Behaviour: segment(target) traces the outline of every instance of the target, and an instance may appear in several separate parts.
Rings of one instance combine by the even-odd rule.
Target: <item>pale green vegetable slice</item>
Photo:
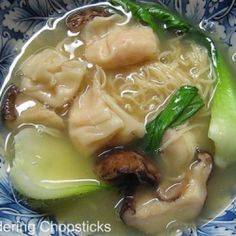
[[[235,140],[236,136],[236,83],[233,74],[229,69],[223,57],[219,53],[217,58],[218,78],[218,83],[216,91],[213,100],[212,108],[211,113],[211,119],[209,131],[209,136],[215,143],[215,148],[216,150],[214,160],[217,165],[221,167],[225,167],[231,163],[236,161],[236,144]]]
[[[28,127],[23,129],[16,134],[14,138],[15,156],[10,173],[10,177],[14,188],[20,193],[29,198],[36,199],[54,199],[63,198],[75,195],[87,193],[108,187],[106,185],[97,180],[95,173],[93,171],[93,164],[91,158],[75,150],[65,138],[61,137],[57,137],[32,127]]]

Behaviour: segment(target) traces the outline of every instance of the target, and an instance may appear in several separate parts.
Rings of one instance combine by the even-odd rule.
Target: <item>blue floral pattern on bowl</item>
[[[22,46],[31,36],[45,25],[49,17],[59,17],[69,10],[85,5],[97,2],[96,0],[6,0],[0,0],[0,22],[3,22],[0,26],[0,83],[2,84],[12,61],[19,52]],[[229,56],[236,60],[236,0],[158,0],[159,3],[175,11],[191,20],[194,24],[200,24],[205,29],[217,37],[228,49]],[[1,228],[4,224],[27,225],[33,225],[35,228],[33,235],[31,229],[22,227],[20,233],[18,228],[5,232],[0,232],[1,236],[29,235],[40,236],[59,236],[77,235],[67,231],[63,232],[57,230],[55,226],[51,232],[41,232],[39,225],[45,221],[52,221],[56,223],[55,219],[30,209],[26,202],[16,196],[8,179],[7,167],[2,156],[0,159],[0,224]],[[180,234],[187,236],[193,235],[206,236],[210,235],[219,236],[236,235],[236,201],[232,197],[232,203],[217,217],[197,228],[192,228]],[[0,153],[4,152],[0,148]]]

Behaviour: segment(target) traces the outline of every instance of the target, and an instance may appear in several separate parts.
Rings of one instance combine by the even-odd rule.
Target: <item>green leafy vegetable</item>
[[[180,125],[184,123],[187,119],[191,118],[198,110],[204,106],[204,102],[200,96],[198,95],[197,97],[196,95],[184,110],[178,118],[174,123],[172,123],[171,127],[175,127]]]
[[[183,124],[187,120],[193,116],[198,110],[204,106],[204,102],[198,93],[198,88],[191,86],[183,86],[177,90],[175,94],[173,95],[163,111],[152,121],[146,125],[147,136],[148,142],[147,147],[147,151],[153,154],[159,149],[161,142],[164,133],[168,128],[177,126]]]
[[[118,4],[123,6],[134,14],[137,19],[140,15],[136,13],[137,9],[145,14],[151,15],[150,22],[152,18],[151,26],[146,20],[145,23],[149,25],[154,29],[153,24],[157,24],[157,20],[163,23],[165,28],[161,30],[180,30],[184,33],[186,38],[190,38],[200,44],[206,47],[212,60],[218,79],[218,83],[212,102],[211,118],[209,132],[209,137],[215,142],[215,156],[216,164],[220,166],[225,166],[230,163],[236,161],[236,145],[233,143],[236,135],[236,85],[234,76],[225,62],[225,60],[215,45],[212,39],[206,36],[204,32],[190,24],[180,17],[173,13],[172,13],[156,4],[142,3],[138,3],[128,0],[112,0],[113,4]],[[157,28],[162,27],[159,24]],[[135,7],[136,4],[139,7]],[[141,21],[144,16],[140,19]],[[144,11],[139,9],[144,9]]]
[[[150,15],[151,15],[156,19],[164,22],[164,29],[167,30],[179,30],[183,32],[184,33],[191,31],[191,25],[178,16],[172,12],[171,12],[166,9],[159,7],[157,9],[156,5],[150,6],[146,7],[148,6],[143,5],[143,6],[147,12],[148,11]]]

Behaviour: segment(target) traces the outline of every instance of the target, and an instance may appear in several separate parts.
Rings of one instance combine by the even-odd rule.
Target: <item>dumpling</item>
[[[87,89],[84,94],[83,94],[75,100],[73,105],[69,113],[69,135],[75,146],[81,149],[87,150],[91,153],[108,144],[123,144],[128,142],[135,138],[144,136],[144,125],[140,122],[137,121],[116,105],[114,101],[107,102],[107,99],[111,99],[108,95],[104,96],[103,92],[98,90],[94,87]]]
[[[23,75],[21,84],[21,88],[24,92],[26,94],[37,99],[44,104],[46,104],[52,107],[60,107],[71,99],[75,95],[79,88],[82,80],[86,72],[86,64],[77,60],[70,60],[55,50],[51,49],[45,49],[37,54],[32,56],[25,62],[21,68]]]
[[[84,28],[81,32],[80,37],[86,44],[90,44],[99,39],[102,38],[115,27],[123,24],[124,20],[125,19],[121,16],[117,14],[115,14],[108,17],[96,17],[92,20],[88,22],[87,23]]]
[[[85,56],[88,61],[94,64],[96,64],[106,69],[113,69],[125,66],[133,65],[147,61],[155,58],[158,52],[158,39],[151,28],[140,25],[127,26],[122,26],[112,23],[108,24],[108,19],[103,21],[103,28],[102,26],[100,17],[97,17],[92,21],[85,27],[84,31],[88,31],[91,33],[83,33],[86,35],[85,40]],[[89,37],[90,34],[93,33],[93,36]],[[96,29],[97,24],[100,28]],[[110,20],[114,20],[111,17]]]
[[[17,96],[17,97],[15,105],[16,111],[16,116],[17,114],[16,120],[12,121],[8,121],[7,124],[10,127],[16,127],[21,124],[28,123],[40,124],[53,128],[62,129],[64,128],[64,124],[63,119],[59,116],[52,110],[47,109],[45,106],[35,99],[29,97],[29,96],[22,94],[21,94]]]
[[[145,133],[145,128],[144,123],[137,121],[136,119],[126,112],[119,106],[117,104],[114,99],[110,96],[106,94],[104,94],[104,100],[105,100],[108,107],[119,117],[120,117],[123,122],[123,125],[121,130],[119,130],[114,138],[111,142],[116,145],[124,144],[128,143],[134,139],[143,137]]]
[[[172,178],[173,179],[177,178],[179,176],[183,176],[187,170],[188,170],[190,165],[193,160],[195,152],[196,152],[197,142],[195,134],[193,131],[187,131],[181,134],[182,130],[178,130],[173,128],[169,128],[165,133],[162,140],[162,151],[160,155],[160,162],[162,163],[163,161],[164,176],[168,179]],[[169,145],[168,143],[169,140]]]
[[[95,89],[89,88],[86,92],[75,100],[73,105],[69,113],[69,135],[75,146],[79,148],[89,149],[91,153],[95,151],[107,143],[123,126],[123,122],[114,112],[110,110],[102,99],[100,94]]]

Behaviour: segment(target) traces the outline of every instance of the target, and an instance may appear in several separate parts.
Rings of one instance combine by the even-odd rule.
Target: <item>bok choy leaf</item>
[[[148,141],[146,150],[151,154],[155,154],[160,147],[161,141],[164,134],[167,129],[171,127],[175,127],[182,124],[193,116],[198,110],[204,106],[204,102],[198,93],[198,88],[191,86],[184,86],[180,87],[170,99],[164,110],[160,112],[156,118],[146,125],[146,129],[147,133],[146,136]]]

